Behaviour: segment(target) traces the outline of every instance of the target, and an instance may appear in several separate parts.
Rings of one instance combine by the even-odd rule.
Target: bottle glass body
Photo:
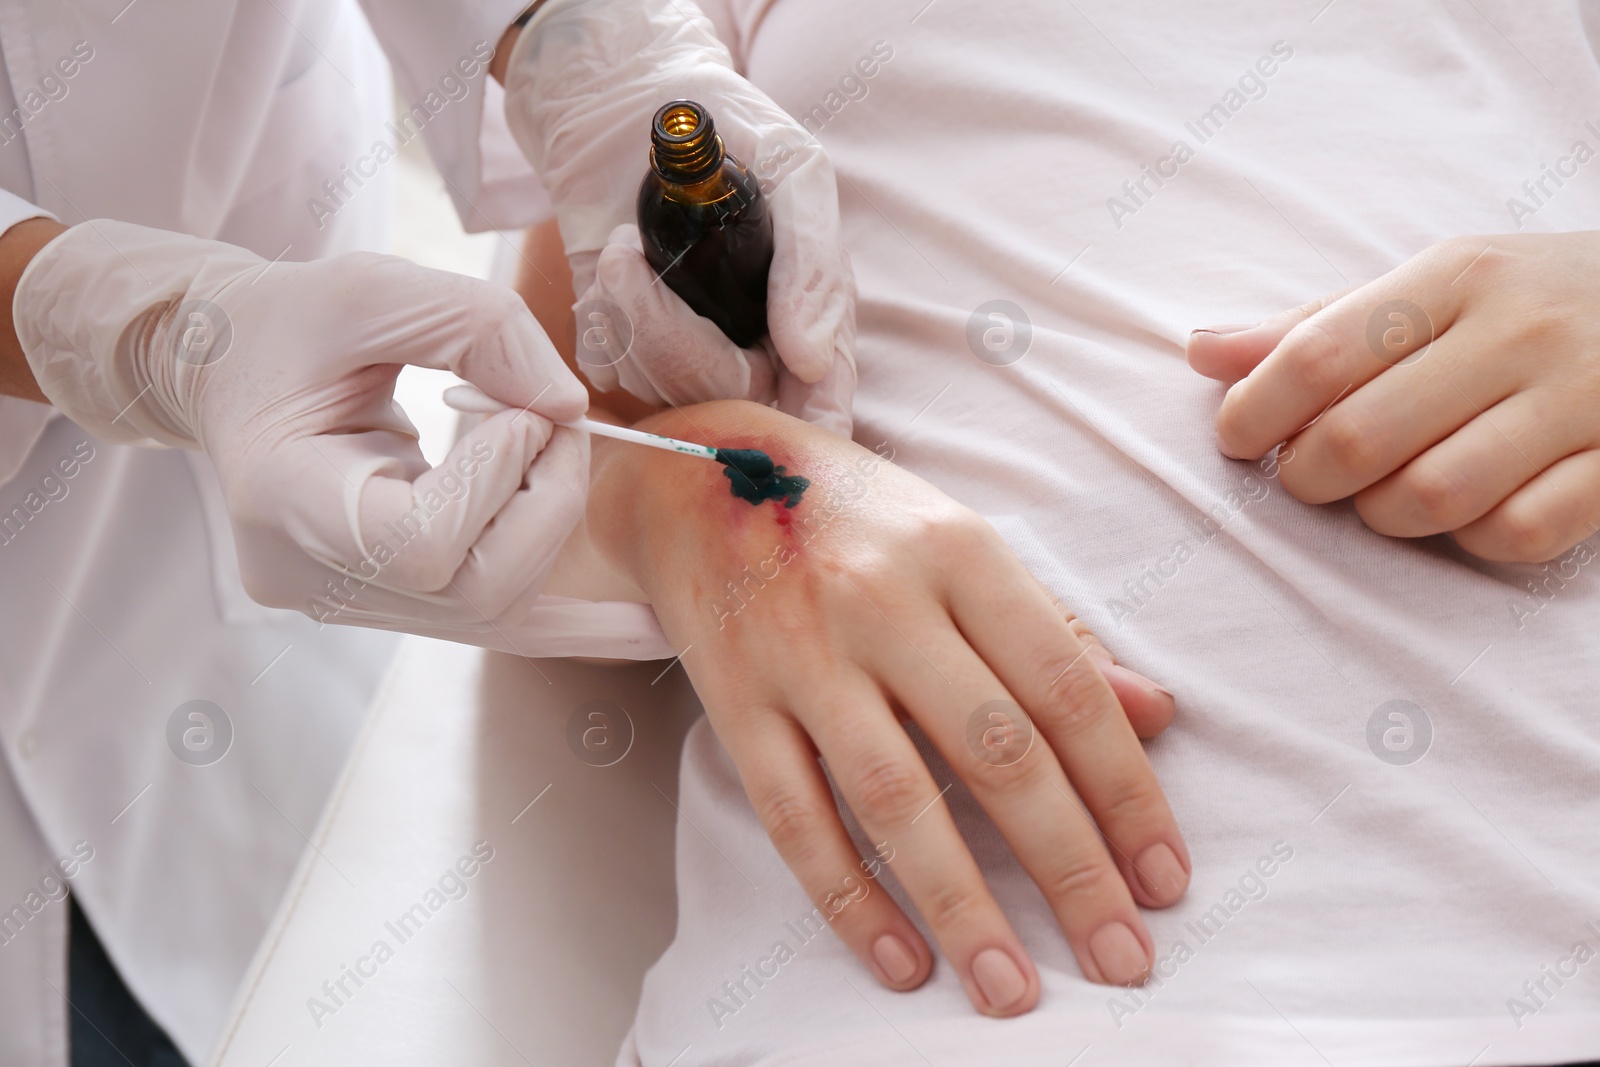
[[[767,205],[754,176],[716,141],[708,175],[684,182],[653,148],[651,166],[639,188],[637,210],[644,255],[654,270],[695,312],[713,321],[737,346],[750,347],[767,332],[766,298],[773,247],[772,227]],[[705,133],[713,137],[707,119]]]

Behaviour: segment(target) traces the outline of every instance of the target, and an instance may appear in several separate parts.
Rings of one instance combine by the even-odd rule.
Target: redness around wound
[[[776,465],[764,451],[749,449],[717,449],[717,458],[723,465],[723,473],[729,478],[731,494],[755,506],[769,500],[778,502],[781,510],[798,506],[810,482],[806,477],[787,474],[784,466]]]

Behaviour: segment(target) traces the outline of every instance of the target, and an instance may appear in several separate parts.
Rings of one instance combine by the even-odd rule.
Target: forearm
[[[22,273],[37,252],[68,227],[47,218],[34,218],[18,223],[0,236],[0,395],[49,403],[36,381],[18,340],[13,317],[13,298]]]

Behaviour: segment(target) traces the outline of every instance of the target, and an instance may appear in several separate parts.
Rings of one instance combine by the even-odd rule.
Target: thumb
[[[780,373],[777,405],[780,411],[847,438],[852,434],[852,401],[857,382],[855,366],[851,361],[841,358],[836,360],[826,375],[816,383],[805,383],[792,374]]]
[[[468,349],[450,369],[492,398],[557,422],[568,422],[583,416],[590,400],[586,388],[563,360],[521,298],[508,289],[503,292],[482,293],[468,313],[476,318]]]
[[[857,287],[849,259],[841,245],[835,178],[831,165],[819,154],[784,179],[770,196],[774,249],[768,288],[768,327],[773,346],[788,371],[806,383],[818,383],[832,368],[841,347],[853,359]]]
[[[617,366],[622,386],[637,396],[676,405],[726,398],[743,398],[770,387],[770,367],[764,358],[754,361],[728,339],[713,322],[695,313],[652,269],[640,249],[639,233],[635,227],[619,227],[601,256],[595,285],[620,308],[632,326],[632,344],[627,357]]]
[[[1294,327],[1352,291],[1353,287],[1280,313],[1254,325],[1231,324],[1199,328],[1191,332],[1187,341],[1186,355],[1191,368],[1204,376],[1231,384],[1247,377],[1276,347]]]

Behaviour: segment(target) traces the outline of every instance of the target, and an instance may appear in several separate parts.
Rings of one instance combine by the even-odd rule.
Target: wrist
[[[659,607],[670,581],[705,567],[734,562],[771,539],[781,524],[776,504],[753,505],[733,494],[731,482],[720,463],[625,443],[597,440],[587,519],[595,548],[617,570],[626,575]],[[822,432],[765,406],[747,401],[720,401],[661,411],[636,425],[646,431],[718,447],[760,449],[794,473],[806,473],[811,436]]]
[[[16,333],[13,303],[18,284],[28,265],[39,251],[68,228],[52,218],[41,216],[20,221],[0,235],[0,300],[3,304],[4,327],[0,331],[0,394],[45,403],[50,402],[39,386]]]
[[[200,370],[224,358],[231,343],[232,327],[228,312],[207,298],[264,260],[246,250],[181,234],[113,220],[91,220],[66,229],[33,255],[18,282],[13,304],[15,335],[41,391],[67,416],[106,442],[190,448],[197,447],[192,402]]]

